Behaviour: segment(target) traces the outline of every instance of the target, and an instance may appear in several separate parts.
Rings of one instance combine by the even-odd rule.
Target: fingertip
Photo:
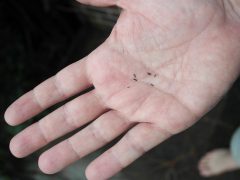
[[[36,115],[42,111],[42,108],[34,101],[33,92],[31,91],[27,93],[19,98],[9,106],[5,112],[4,116],[5,120],[9,125],[14,126],[18,125],[26,121]]]
[[[100,177],[96,170],[97,169],[92,168],[92,164],[91,164],[86,168],[85,172],[85,176],[86,176],[88,180],[100,180]]]
[[[16,141],[16,140],[15,136],[10,142],[9,147],[11,154],[17,158],[24,158],[25,156],[22,152],[24,146],[23,145],[20,141]]]
[[[15,126],[18,125],[14,120],[16,116],[14,111],[12,111],[11,105],[5,112],[4,114],[4,118],[6,123],[11,126]]]
[[[102,161],[98,161],[98,159],[95,160],[89,164],[85,171],[85,176],[86,176],[88,180],[105,180],[110,178],[116,174],[116,171],[114,171],[110,170],[107,166],[109,166],[105,163],[100,162]]]
[[[52,158],[48,158],[46,154],[44,153],[39,157],[38,164],[39,168],[44,174],[48,174],[49,175],[57,173],[56,169],[53,167],[55,167],[54,163],[55,164],[51,159]]]

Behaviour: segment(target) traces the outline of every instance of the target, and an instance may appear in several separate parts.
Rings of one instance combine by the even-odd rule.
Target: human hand
[[[92,86],[96,87],[92,91],[84,94],[64,105],[38,122],[28,127],[13,138],[10,144],[11,152],[17,157],[21,158],[28,155],[56,139],[90,122],[87,127],[68,139],[61,142],[42,154],[39,159],[39,166],[42,171],[48,174],[56,173],[77,160],[98,149],[123,133],[127,132],[118,143],[104,153],[90,164],[85,172],[89,180],[109,178],[131,163],[146,152],[171,136],[180,132],[191,126],[213,107],[230,87],[239,74],[240,62],[240,18],[230,1],[200,0],[130,0],[80,0],[81,2],[96,5],[117,5],[123,8],[121,15],[110,36],[101,46],[85,58],[67,67],[23,96],[10,106],[6,112],[5,119],[11,125],[18,125],[53,105],[79,93]]]

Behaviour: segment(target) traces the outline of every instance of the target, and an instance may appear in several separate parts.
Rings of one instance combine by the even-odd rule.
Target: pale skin
[[[95,86],[94,90],[78,97],[24,130],[14,137],[10,144],[10,151],[17,157],[22,158],[43,147],[50,142],[90,122],[87,127],[43,153],[39,159],[39,167],[44,173],[51,174],[58,172],[74,162],[105,145],[121,134],[126,133],[120,141],[93,161],[86,170],[86,177],[91,180],[99,180],[108,179],[126,167],[146,152],[172,136],[185,130],[196,122],[215,105],[228,90],[239,75],[240,69],[240,16],[237,5],[238,1],[215,0],[90,0],[78,0],[82,3],[99,6],[117,5],[123,9],[122,13],[109,38],[98,48],[85,58],[67,67],[26,94],[21,97],[8,108],[5,115],[6,122],[14,126],[22,123],[53,105],[79,93],[89,87]]]
[[[217,176],[227,172],[230,172],[235,170],[239,170],[240,168],[235,159],[233,158],[231,153],[230,150],[226,149],[216,149],[212,151],[207,153],[199,162],[198,168],[201,175],[201,176],[208,177]]]

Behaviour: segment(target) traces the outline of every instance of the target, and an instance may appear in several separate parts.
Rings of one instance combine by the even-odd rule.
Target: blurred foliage
[[[78,7],[75,1],[69,0],[39,0],[35,1],[25,0],[1,0],[0,4],[0,84],[1,84],[0,97],[1,108],[0,109],[1,116],[0,127],[0,180],[12,180],[24,179],[22,180],[32,179],[32,175],[37,172],[30,172],[27,167],[33,159],[29,158],[18,160],[11,155],[8,149],[10,138],[27,126],[31,121],[17,127],[10,127],[5,124],[3,120],[3,114],[8,105],[25,92],[32,88],[43,80],[49,77],[67,65],[79,59],[87,54],[100,43],[101,43],[110,31],[110,27],[103,30],[98,30],[96,26],[89,22],[85,12],[77,11]],[[34,119],[40,119],[40,116]]]

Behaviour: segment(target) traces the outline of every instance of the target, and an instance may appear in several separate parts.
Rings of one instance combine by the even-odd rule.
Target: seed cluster
[[[153,76],[155,79],[157,76],[157,74],[152,74],[151,72],[147,72],[148,77],[149,76]],[[137,82],[138,82],[137,76],[134,72],[133,76],[133,80]],[[148,84],[153,87],[156,86],[152,83]],[[127,86],[128,90],[130,87],[131,86]]]

